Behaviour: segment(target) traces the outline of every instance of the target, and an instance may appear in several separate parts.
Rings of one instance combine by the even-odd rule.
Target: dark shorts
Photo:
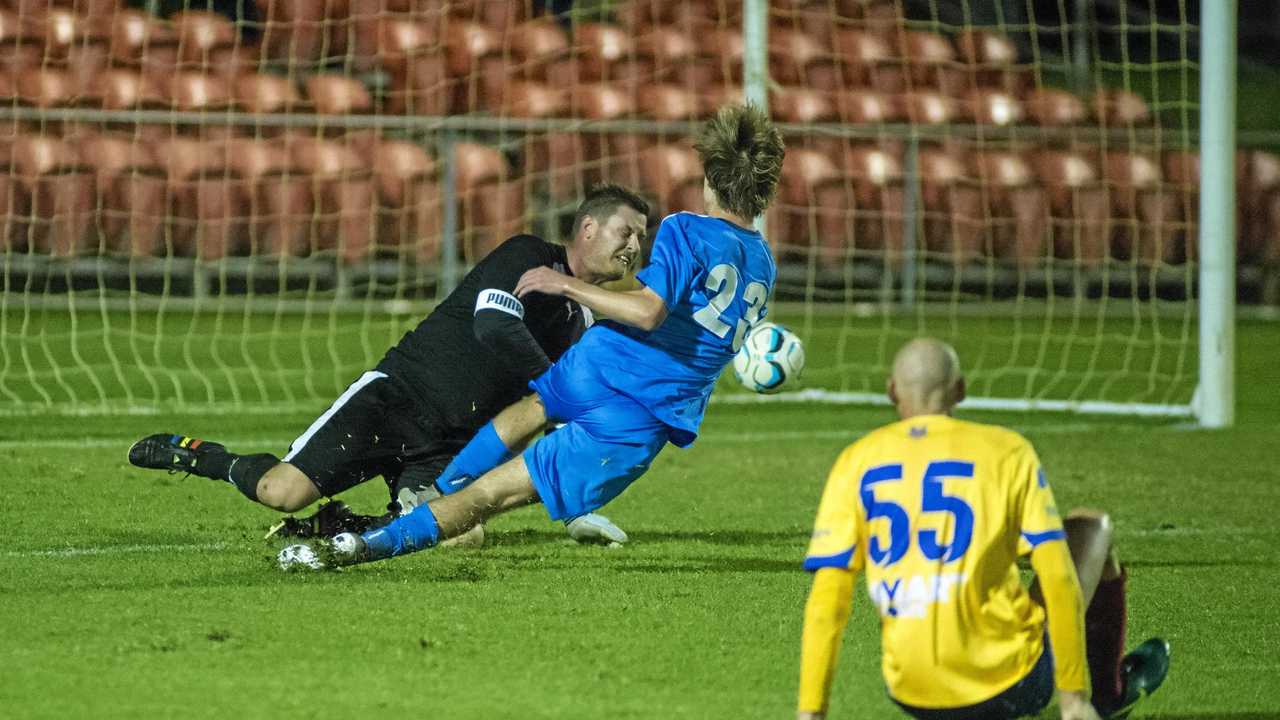
[[[917,708],[895,701],[906,713],[919,720],[1009,720],[1036,715],[1049,705],[1054,693],[1054,666],[1051,650],[1046,637],[1040,658],[1026,676],[1004,691],[990,699],[974,705],[956,708]]]
[[[290,445],[290,450],[283,460],[295,466],[309,478],[324,497],[331,497],[380,474],[385,479],[393,500],[401,488],[422,489],[434,482],[465,442],[465,438],[450,430],[436,414],[425,409],[398,380],[379,371],[368,371],[359,378]]]

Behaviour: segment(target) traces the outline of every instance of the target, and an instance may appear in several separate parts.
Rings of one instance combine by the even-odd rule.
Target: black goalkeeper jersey
[[[531,235],[518,235],[507,240],[475,266],[452,293],[385,355],[375,368],[405,383],[421,404],[432,410],[465,440],[504,408],[528,394],[528,376],[476,336],[476,315],[483,310],[520,317],[533,339],[552,363],[581,335],[587,325],[580,305],[563,297],[534,293],[517,300],[513,293],[518,279],[528,270],[542,265],[569,273],[565,248]]]

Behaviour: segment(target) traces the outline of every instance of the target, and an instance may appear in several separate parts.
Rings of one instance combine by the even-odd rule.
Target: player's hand
[[[566,295],[573,279],[566,275],[546,266],[541,266],[526,271],[518,280],[515,290],[515,295],[522,299],[528,294],[533,292],[561,296]]]
[[[598,514],[590,513],[567,520],[565,524],[571,538],[580,543],[589,544],[622,544],[627,542],[628,536],[624,531],[615,525],[607,518]]]
[[[1081,692],[1059,691],[1059,703],[1062,720],[1102,720],[1090,702],[1087,695]]]

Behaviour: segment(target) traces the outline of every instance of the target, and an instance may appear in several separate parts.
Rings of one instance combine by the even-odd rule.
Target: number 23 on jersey
[[[707,274],[705,288],[712,295],[709,304],[692,313],[694,320],[710,332],[722,339],[733,329],[732,348],[735,352],[741,348],[747,331],[763,317],[765,311],[768,289],[762,282],[748,282],[742,292],[742,298],[746,306],[746,311],[733,328],[723,317],[737,297],[741,274],[733,265],[723,263],[714,266]]]

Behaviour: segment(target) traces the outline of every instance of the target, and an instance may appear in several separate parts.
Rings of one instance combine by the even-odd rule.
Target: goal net
[[[0,178],[3,266],[0,300],[0,404],[7,412],[315,409],[367,368],[486,252],[517,231],[563,240],[577,199],[594,181],[609,180],[639,187],[653,202],[656,215],[701,208],[701,173],[689,141],[698,120],[743,95],[743,56],[767,53],[769,111],[784,128],[788,149],[779,199],[764,221],[781,270],[771,317],[793,328],[808,345],[803,397],[843,401],[876,399],[893,352],[908,337],[931,333],[957,345],[976,405],[1188,414],[1196,384],[1197,29],[1185,14],[1156,14],[1153,3],[800,0],[769,3],[767,41],[743,36],[743,4],[724,0],[599,2],[366,0],[119,3],[112,0],[14,1],[0,9],[0,87],[8,168]],[[1258,257],[1262,227],[1241,237],[1242,263]],[[727,381],[724,396],[747,398]]]

